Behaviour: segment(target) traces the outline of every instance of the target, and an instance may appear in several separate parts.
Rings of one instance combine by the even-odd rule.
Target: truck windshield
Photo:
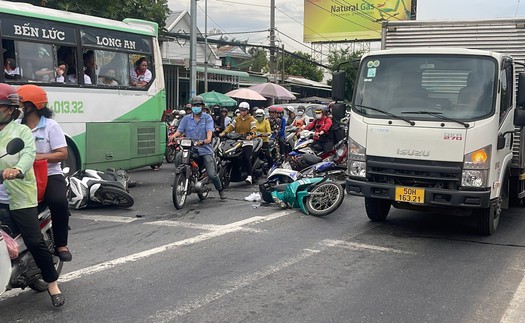
[[[497,61],[489,57],[453,55],[379,55],[366,57],[362,62],[354,96],[354,109],[356,113],[372,117],[385,118],[385,112],[397,115],[410,115],[411,120],[436,120],[435,112],[439,114],[442,119],[469,121],[484,118],[494,113],[494,98]],[[375,109],[362,110],[358,106],[367,106]]]

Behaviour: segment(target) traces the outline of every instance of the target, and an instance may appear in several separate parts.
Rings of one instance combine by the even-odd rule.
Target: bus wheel
[[[62,168],[69,167],[69,171],[68,174],[72,174],[76,172],[79,169],[78,164],[77,158],[74,151],[71,147],[68,146],[67,149],[68,155],[67,159],[63,162],[62,163]]]

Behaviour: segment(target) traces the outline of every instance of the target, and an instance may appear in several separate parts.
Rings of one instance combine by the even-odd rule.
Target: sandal
[[[50,295],[52,302],[53,306],[55,307],[59,307],[63,306],[65,302],[65,298],[62,293],[60,293],[52,295],[48,289],[48,294]]]

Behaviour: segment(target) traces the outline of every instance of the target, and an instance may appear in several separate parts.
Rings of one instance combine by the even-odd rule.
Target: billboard
[[[343,41],[366,40],[379,40],[381,37],[381,22],[384,20],[406,20],[415,19],[415,10],[416,0],[304,0],[304,42],[324,42]]]

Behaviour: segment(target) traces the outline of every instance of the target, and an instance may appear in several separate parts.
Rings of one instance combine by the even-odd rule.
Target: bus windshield
[[[497,67],[496,60],[488,57],[481,57],[453,55],[385,55],[383,56],[370,56],[363,60],[357,81],[354,99],[354,109],[357,113],[371,117],[386,118],[388,113],[413,120],[442,120],[446,118],[454,120],[470,121],[486,117],[494,113],[495,84]]]

